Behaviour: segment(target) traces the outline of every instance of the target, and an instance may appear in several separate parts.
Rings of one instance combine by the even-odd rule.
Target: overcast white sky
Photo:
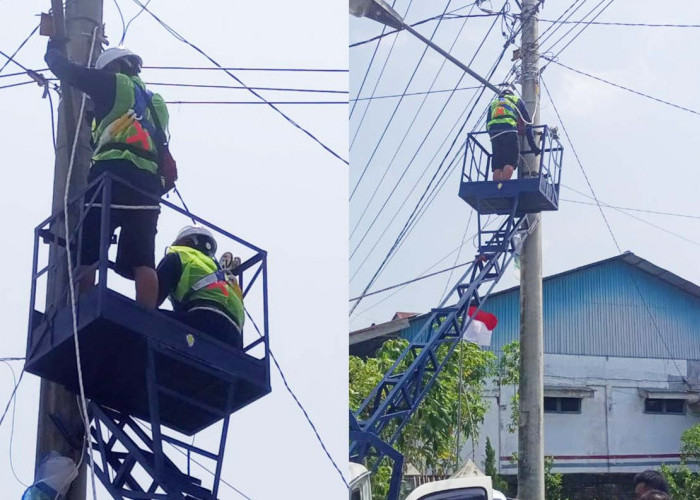
[[[294,391],[303,403],[337,462],[345,469],[347,461],[347,167],[264,105],[170,105],[172,148],[180,169],[180,189],[192,211],[269,252],[270,314],[271,345]],[[252,2],[211,0],[194,3],[152,1],[148,8],[225,66],[293,68],[347,68],[347,13],[344,5],[320,0],[305,2]],[[23,356],[25,347],[33,227],[50,213],[54,157],[52,149],[48,100],[41,100],[41,89],[32,85],[0,90],[0,132],[7,182],[0,198],[6,236],[1,254],[6,266],[0,288],[4,329],[1,356]],[[273,393],[233,416],[222,477],[253,499],[328,498],[344,495],[342,482],[320,448],[304,418],[273,371]],[[168,34],[146,13],[131,24],[125,44],[142,55],[146,65],[212,66],[206,59]],[[19,388],[12,454],[14,469],[21,480],[29,484],[33,475],[39,379],[28,374]],[[347,159],[347,105],[291,105],[281,108],[330,147]],[[0,1],[0,49],[10,54],[39,21],[35,15],[49,8],[49,1]],[[347,74],[238,73],[248,85],[347,90]],[[143,71],[144,81],[236,85],[231,78],[219,72]],[[252,98],[244,91],[151,87],[170,100],[243,100]],[[10,419],[0,427],[0,480],[5,498],[19,498],[23,490],[10,469]],[[34,36],[16,58],[30,68],[42,68],[46,39]],[[265,92],[269,100],[344,100],[348,95]],[[119,40],[122,29],[114,2],[106,0],[104,18],[111,41]],[[181,225],[165,218],[159,228],[157,255],[162,252]],[[0,397],[3,408],[13,386],[10,371],[2,366]],[[127,19],[139,10],[133,1],[117,0]],[[222,484],[220,499],[242,498]],[[23,81],[26,77],[0,78],[0,85]],[[202,437],[197,444],[212,444],[212,438]],[[19,70],[11,63],[2,74]],[[22,363],[12,363],[18,374]],[[205,481],[208,473],[195,471]]]
[[[695,219],[634,212],[630,214],[682,236],[677,237],[608,208],[604,210],[620,246],[693,282],[700,283],[700,268],[697,264],[699,219],[697,137],[700,117],[601,83],[552,64],[543,75],[599,200],[611,205],[692,215]],[[360,270],[351,282],[351,297],[359,295],[390,247],[447,149],[441,143],[456,136],[450,131],[475,91],[458,90],[431,134],[427,131],[450,94],[431,94],[413,126],[409,126],[424,96],[406,96],[350,204],[352,230],[366,206],[370,206],[351,242],[352,252],[395,185],[396,192],[350,263],[351,275]],[[693,91],[700,82],[700,74],[692,56],[700,42],[700,29],[591,26],[558,57],[561,63],[700,112],[700,95]],[[432,266],[433,272],[456,264],[456,252],[439,262],[461,244],[472,209],[457,196],[460,172],[457,168],[373,288],[378,289],[418,276]],[[597,208],[565,200],[592,201],[562,187],[560,211],[543,214],[544,274],[549,275],[612,256],[618,252]],[[390,320],[395,311],[425,312],[439,303],[449,276],[444,274],[392,292],[366,298],[351,319],[351,330]],[[396,44],[374,95],[383,96],[403,93],[424,47],[408,33],[384,37],[360,97],[370,96],[394,39]],[[664,2],[616,0],[597,20],[637,23],[699,24],[700,4],[676,0]],[[351,190],[365,167],[399,98],[373,100],[363,124],[359,125],[368,101],[359,102],[351,118],[351,138],[358,133],[351,151]],[[458,39],[451,53],[464,62],[469,62],[492,22],[492,18],[469,18],[460,37],[456,36],[465,19],[443,20],[434,40],[446,50]],[[350,49],[351,99],[356,97],[377,42]],[[470,1],[413,2],[406,17],[410,24],[439,14],[472,4]],[[505,42],[498,22],[471,67],[485,76]],[[407,92],[427,91],[444,59],[429,50]],[[564,156],[563,185],[591,194],[563,132]],[[539,18],[554,20],[572,3],[584,6],[571,18],[576,21],[600,2],[547,1]],[[370,20],[351,18],[350,43],[378,35],[382,26]],[[453,89],[462,73],[447,62],[432,90]],[[541,122],[561,126],[543,89],[541,101]],[[511,47],[492,81],[500,84],[510,67]],[[472,260],[475,251],[468,238],[457,262]],[[401,183],[398,179],[427,134],[428,138]],[[483,97],[468,125],[469,131],[491,97]],[[541,46],[545,51],[571,26],[565,26]],[[417,28],[427,37],[434,31],[435,20]],[[370,198],[388,164],[388,173],[371,205]],[[500,287],[517,284],[513,271],[509,270]],[[411,2],[398,0],[395,9],[403,15]],[[483,6],[499,10],[505,1],[495,0]],[[401,210],[399,206],[416,182],[418,186]],[[475,81],[466,76],[459,87],[474,86]],[[467,235],[476,232],[476,217],[472,219]],[[540,22],[540,34],[551,24]],[[370,250],[386,229],[375,250]],[[561,47],[573,36],[569,35],[557,47]],[[405,143],[398,147],[410,127]],[[519,8],[510,1],[514,13]],[[395,222],[388,222],[398,212]]]

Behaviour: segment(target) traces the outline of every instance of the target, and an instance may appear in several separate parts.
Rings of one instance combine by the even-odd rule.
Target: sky
[[[599,209],[592,202],[585,172],[599,200],[612,206],[678,214],[685,217],[602,209],[622,251],[630,251],[694,283],[700,283],[700,268],[697,264],[700,222],[696,144],[700,116],[608,85],[551,63],[541,75],[561,116],[561,122],[543,88],[541,98],[541,122],[558,127],[564,149],[560,210],[543,214],[543,274],[547,276],[616,255],[618,251]],[[420,109],[425,94],[407,95],[398,107],[399,95],[436,90],[454,90],[463,73],[430,49],[418,66],[425,45],[407,33],[384,36],[370,65],[377,41],[350,48],[351,148],[350,190],[357,189],[350,201],[351,298],[360,295],[390,248],[453,140],[462,145],[467,131],[484,129],[483,121],[476,123],[493,94],[484,94],[462,134],[457,133],[476,90],[458,90],[448,102],[449,92],[434,92]],[[690,57],[700,38],[699,28],[667,28],[591,25],[556,57],[562,64],[692,110],[700,112],[700,95],[692,91],[700,82],[700,72]],[[377,290],[473,259],[475,252],[472,239],[477,227],[473,210],[458,197],[460,167],[453,170],[422,217],[370,290]],[[579,30],[566,25],[546,40],[544,32],[568,7],[579,8],[570,19],[576,21],[600,4],[588,20],[609,4],[596,22],[699,24],[700,5],[674,0],[662,3],[647,1],[547,1],[540,13],[541,53],[556,54]],[[421,24],[417,29],[460,60],[485,77],[505,44],[500,18],[484,41],[494,17],[446,18]],[[351,317],[351,331],[390,320],[396,311],[424,312],[437,305],[459,277],[456,270],[364,299]],[[470,14],[470,1],[415,2],[396,0],[395,8],[409,24],[456,10],[455,15]],[[370,19],[350,18],[350,45],[378,35],[383,27]],[[490,82],[500,84],[511,68],[511,53],[520,43],[519,36],[507,52]],[[519,284],[513,267],[507,271],[497,289]],[[481,3],[484,8],[499,11],[504,0]],[[477,82],[465,75],[458,87],[473,87]],[[565,135],[565,126],[582,165],[582,170]],[[509,2],[510,14],[520,11],[514,1]],[[386,207],[370,229],[370,224],[386,201]],[[486,14],[474,7],[471,14]]]
[[[191,211],[269,252],[270,343],[289,383],[317,427],[326,446],[344,472],[347,468],[347,262],[347,212],[348,166],[265,105],[214,105],[172,104],[170,110],[171,150],[178,162],[180,178],[178,186]],[[148,8],[224,66],[248,68],[314,68],[347,69],[347,10],[322,0],[299,3],[208,0],[196,3],[153,1]],[[24,356],[29,301],[33,227],[50,214],[54,158],[49,105],[35,85],[0,89],[0,131],[7,179],[0,200],[7,240],[0,253],[7,264],[1,286],[3,327],[1,356]],[[327,498],[344,495],[345,486],[322,450],[306,420],[272,368],[272,393],[232,416],[222,478],[253,499],[291,498],[291,490],[303,490],[303,498]],[[0,483],[6,498],[19,498],[33,475],[39,378],[27,374],[17,392],[14,429],[9,415],[0,428]],[[146,66],[213,66],[201,55],[177,40],[145,13],[132,22],[124,43],[142,56]],[[279,106],[288,115],[347,160],[347,104]],[[38,22],[37,14],[49,8],[49,2],[3,0],[0,4],[0,50],[11,54]],[[240,72],[235,74],[251,86],[347,90],[347,73]],[[256,100],[243,90],[150,86],[170,101]],[[237,85],[234,80],[218,71],[143,70],[145,82]],[[116,3],[128,21],[140,8],[128,0],[105,1],[104,20],[109,39],[115,44],[123,33]],[[17,55],[17,61],[33,69],[43,68],[46,39],[35,35]],[[347,100],[347,94],[317,94],[263,91],[267,100]],[[160,256],[184,221],[162,215],[155,253]],[[0,377],[0,399],[3,409],[14,387],[11,371],[4,365]],[[220,499],[244,498],[222,484]],[[132,284],[115,281],[118,290],[133,297]],[[28,80],[21,76],[0,78],[0,86]],[[196,442],[205,447],[216,441],[207,431]],[[195,475],[207,482],[209,474],[195,468]],[[11,63],[0,75],[20,71]],[[18,376],[23,364],[12,362],[12,367]],[[98,486],[97,499],[110,497]]]

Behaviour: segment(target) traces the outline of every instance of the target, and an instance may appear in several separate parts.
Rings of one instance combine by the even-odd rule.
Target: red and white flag
[[[490,346],[492,333],[497,325],[498,321],[495,315],[481,310],[476,313],[477,307],[471,306],[468,311],[469,316],[474,318],[462,335],[463,340],[475,343],[481,346]]]

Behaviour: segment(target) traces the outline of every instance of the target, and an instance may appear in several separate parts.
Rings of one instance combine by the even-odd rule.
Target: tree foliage
[[[671,497],[677,500],[690,500],[700,498],[700,474],[691,469],[690,465],[697,464],[700,459],[700,424],[698,424],[684,431],[681,437],[681,464],[674,467],[663,465],[661,471],[669,484]]]
[[[458,452],[470,438],[476,438],[488,407],[483,395],[486,382],[496,374],[496,360],[494,354],[473,344],[460,341],[429,392],[416,412],[406,425],[396,443],[396,448],[405,456],[405,463],[409,463],[422,472],[430,472],[434,474],[450,474],[458,467]],[[350,408],[355,411],[398,358],[408,345],[408,341],[401,339],[393,339],[385,342],[378,351],[375,358],[362,359],[350,356]],[[373,478],[373,493],[381,499],[386,493],[389,478],[388,474],[375,474]],[[442,362],[451,346],[443,345],[437,351],[438,362]],[[381,437],[386,440],[396,429],[396,425],[388,425]],[[398,369],[406,368],[415,358],[409,354],[402,362]]]

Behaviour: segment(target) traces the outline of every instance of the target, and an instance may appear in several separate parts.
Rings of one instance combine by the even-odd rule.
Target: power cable
[[[700,115],[700,112],[650,95],[613,82],[572,67],[567,65],[547,56],[542,55],[542,58],[550,62],[563,67],[578,74],[582,75],[607,84],[626,91],[646,98],[681,110],[689,112],[696,115]]]
[[[613,26],[636,27],[668,28],[700,28],[700,24],[663,24],[641,23],[617,22],[590,22],[589,25],[600,26]],[[577,23],[574,21],[562,21],[539,19],[539,22],[562,24],[570,24]]]
[[[577,39],[591,24],[596,19],[606,10],[610,7],[615,0],[611,0],[589,21],[587,21],[580,31],[569,40],[554,56],[555,59],[559,55]],[[551,46],[549,50],[561,40],[561,38]],[[541,68],[540,73],[545,69],[546,68]],[[601,0],[602,4],[603,0]]]
[[[604,219],[605,223],[617,249],[621,256],[623,252],[609,224],[602,208],[600,202],[593,189],[583,166],[576,152],[572,142],[550,93],[542,77],[539,78],[546,92],[564,132],[569,144],[591,192],[598,206],[600,212]],[[660,329],[647,302],[642,293],[638,283],[630,271],[628,274],[647,312],[657,334],[669,356],[669,360],[673,362],[682,380],[687,384],[687,381],[676,361],[673,357],[672,353],[665,338]]]
[[[423,100],[415,112],[405,131],[401,140],[396,148],[381,177],[376,184],[371,196],[367,201],[363,200],[364,207],[350,234],[351,239],[359,227],[389,171],[393,165],[406,140],[411,132],[416,121],[427,101],[429,94],[424,94]],[[396,190],[413,163],[418,154],[437,124],[454,95],[454,91],[452,91],[438,113],[428,131],[423,134],[423,138],[411,160],[406,166],[399,178],[395,181],[391,192],[380,209],[373,222],[374,223],[387,205]],[[443,58],[442,62],[436,73],[429,87],[429,92],[433,88],[447,63],[447,59]],[[452,51],[463,31],[467,20],[465,20],[457,33],[448,51]],[[366,236],[371,229],[372,224],[367,230],[362,238],[350,256],[352,258]],[[476,53],[469,63],[471,65],[491,30],[490,28],[483,40],[481,45],[477,48]],[[467,74],[462,73],[458,81],[455,86],[458,86]],[[399,102],[400,105],[403,95]],[[495,24],[493,22],[491,29]]]
[[[122,26],[122,35],[120,40],[118,44],[117,45],[121,46],[123,43],[126,33],[126,24],[124,16],[120,6],[119,5],[118,0],[113,0],[113,2],[117,9],[120,19]]]
[[[211,105],[347,105],[348,101],[264,101],[266,102],[258,101],[187,101],[167,100],[166,104],[188,104]]]
[[[7,56],[3,51],[2,55],[6,57],[7,60],[0,69],[0,73],[8,66],[10,62],[13,62],[24,69],[26,72],[26,68],[13,59],[22,48],[36,32],[39,28],[40,25],[37,25],[30,33],[20,44],[11,56]]]
[[[397,112],[403,101],[403,97],[401,97],[394,107],[394,108],[371,154],[350,194],[349,200],[352,200],[367,171],[396,115]],[[417,73],[425,56],[429,49],[429,45],[425,45],[421,54],[404,88],[403,93],[407,92]],[[441,24],[439,21],[433,31],[429,39],[432,40],[437,32]],[[446,11],[450,4],[451,0],[448,0],[444,10]]]
[[[700,242],[695,241],[653,223],[629,213],[623,210],[606,204],[600,201],[600,205],[610,208],[625,215],[645,224],[655,228],[668,234],[676,237],[682,240],[697,246],[700,246]],[[589,203],[573,200],[565,200],[575,203],[590,205],[597,205],[594,203]]]
[[[367,101],[400,97],[403,96],[416,96],[418,95],[446,93],[450,92],[468,90],[476,90],[482,87],[478,86],[472,86],[470,87],[460,87],[452,89],[445,89],[425,91],[415,92],[408,92],[404,94],[393,94],[377,96],[366,97],[360,98],[351,98],[350,101]]]
[[[203,464],[190,456],[185,452],[178,447],[168,441],[163,441],[176,451],[187,458],[190,461],[194,463],[204,470],[210,474],[215,477],[216,473],[208,468]],[[223,478],[223,477],[219,477],[220,482],[227,486],[244,498],[251,500],[251,498],[240,490],[228,482]],[[152,432],[152,428],[144,423],[137,420],[133,420],[137,425],[148,432]]]
[[[27,74],[26,70],[23,71],[14,73],[11,73],[0,75],[0,78],[12,77],[17,76],[22,76]],[[44,69],[34,70],[34,72],[39,73],[46,71],[48,71],[48,68],[42,68]]]
[[[140,6],[176,39],[189,46],[199,53],[216,66],[224,71],[232,78],[240,84],[245,86],[245,83],[236,76],[229,69],[224,69],[220,64],[201,49],[181,35],[163,21],[151,11],[139,0],[131,0],[135,3]],[[255,90],[249,90],[253,95],[262,101],[267,103],[269,107],[285,119],[290,124],[301,131],[328,152],[347,165],[350,163],[324,143],[308,130],[303,127],[282,111],[274,104],[269,102]]]
[[[558,119],[566,136],[568,142],[571,148],[577,163],[583,175],[587,185],[593,196],[610,234],[619,253],[623,253],[606,216],[602,208],[599,200],[595,192],[574,146],[557,108],[554,102],[547,86],[541,75],[540,77],[540,81],[552,105]]]
[[[30,487],[20,479],[15,471],[12,454],[14,435],[15,427],[16,405],[16,394],[13,394],[12,398],[13,404],[11,424],[9,447],[9,456],[10,468],[13,475],[17,482],[21,484],[25,488]],[[12,374],[15,387],[17,384],[17,378],[14,370],[8,362],[4,360],[0,360],[9,368]]]
[[[388,52],[378,76],[376,80],[370,96],[374,96],[381,81],[397,42],[398,37],[394,37]],[[364,110],[350,142],[350,150],[352,151],[357,138],[373,101],[370,100]],[[409,0],[404,16],[405,17],[408,13],[413,3],[413,0]],[[369,66],[366,71],[369,72],[370,68]]]
[[[229,85],[199,84],[176,83],[156,82],[146,82],[147,85],[152,86],[163,86],[189,88],[229,89],[236,90],[246,90],[251,89],[255,90],[289,92],[312,93],[347,94],[350,93],[346,90],[319,89],[297,88],[271,87],[252,87]]]
[[[456,265],[461,255],[461,251],[464,245],[467,235],[473,216],[474,211],[470,211],[470,213],[463,235],[461,242],[460,248],[455,259],[454,265]],[[449,284],[452,278],[453,270],[451,270],[449,275],[445,283],[445,286],[443,290],[438,301],[441,302],[446,296],[448,290]]]
[[[457,15],[449,13],[438,15],[410,24],[409,26],[414,27],[436,20],[442,21],[443,20],[451,20],[469,18],[479,18],[501,16],[501,12],[493,12],[495,13],[477,14]],[[403,31],[403,27],[402,29],[396,29],[386,32],[374,37],[358,42],[349,45],[349,48],[354,48],[373,41],[378,40],[386,36],[398,33]],[[467,7],[475,5],[476,4],[469,4],[451,12],[455,12],[461,10]]]
[[[559,29],[563,28],[563,24],[553,24],[548,27],[541,33],[539,35],[536,41],[538,47],[540,46],[552,37]],[[585,0],[574,9],[574,6],[576,6],[580,0],[575,0],[557,19],[557,21],[561,20],[565,15],[566,17],[564,20],[568,21],[586,2],[588,0]],[[581,21],[572,21],[572,23],[577,23]]]
[[[0,86],[0,89],[4,89],[9,88],[22,86],[27,85],[33,83],[37,83],[33,80],[28,80],[30,81],[27,81]]]
[[[380,44],[379,39],[377,39],[377,43],[374,48],[373,52],[366,70],[359,88],[357,94],[359,96],[361,95],[368,76],[371,69],[379,48]],[[352,106],[349,115],[349,119],[351,119],[358,101],[355,101]],[[383,37],[388,25],[382,25],[382,30],[379,38]],[[391,5],[392,9],[395,6],[396,0],[393,0]]]
[[[413,210],[386,256],[363,292],[366,293],[398,249],[407,235],[415,226],[411,226],[423,200],[435,181],[456,143],[463,131],[486,88],[482,87],[481,92],[474,95],[470,101],[474,103],[471,107],[458,132],[456,133],[452,142]],[[398,215],[400,211],[420,181],[419,179],[408,194],[399,208],[370,251],[365,259],[358,267],[353,277],[357,274],[366,261],[369,256],[374,250]],[[510,43],[506,43],[503,48],[499,56],[490,70],[488,78],[492,78],[502,59]],[[438,149],[428,165],[433,162],[447,140],[448,135]],[[467,111],[468,104],[460,117],[453,126],[450,135]],[[351,316],[359,302],[359,299],[350,312]],[[443,179],[450,168],[448,167],[443,174]],[[427,172],[427,166],[424,172]]]
[[[16,395],[17,390],[22,380],[25,371],[24,368],[21,372],[19,377],[15,384],[8,401],[3,412],[2,416],[0,416],[0,426],[1,426],[8,412],[10,406],[12,402]]]
[[[371,292],[350,299],[349,302],[353,302],[357,300],[375,295],[414,283],[448,272],[452,272],[456,269],[472,264],[473,260],[472,261],[456,264],[450,267],[428,274],[422,274],[415,278],[405,281]],[[458,248],[462,249],[463,244]]]
[[[272,351],[268,345],[268,351],[288,393],[290,394],[299,408],[302,412],[307,422],[310,426],[314,433],[316,438],[321,446],[327,457],[341,478],[345,486],[349,488],[349,485],[343,473],[338,465],[333,458],[326,446],[310,416],[294,392],[289,385],[285,375]],[[259,328],[247,309],[245,311],[246,315],[252,323],[259,336],[262,338],[263,336]]]
[[[433,121],[428,131],[424,134],[421,142],[399,178],[395,183],[391,191],[353,251],[350,256],[351,259],[355,254],[386,207],[403,179],[427,141],[454,95],[454,90],[445,102],[437,115]],[[401,142],[397,148],[382,177],[376,187],[372,196],[369,201],[365,204],[365,208],[357,222],[350,236],[352,237],[361,222],[381,184],[399,152],[411,129],[428,96],[426,95],[423,100],[408,128]],[[497,21],[494,20],[475,52],[468,64],[472,64],[481,50]],[[447,62],[444,58],[442,64],[431,84],[430,89],[435,84],[442,70]],[[454,40],[450,50],[454,47],[458,40],[466,23],[466,19]],[[466,73],[462,73],[456,85],[457,88],[466,75]]]
[[[223,67],[218,65],[215,67],[203,67],[181,66],[143,66],[143,69],[166,70],[190,70],[213,71],[240,71],[263,72],[300,72],[304,73],[308,72],[325,73],[348,73],[349,70],[345,69],[311,68],[282,68],[260,67]],[[153,15],[149,10],[149,14]]]
[[[80,410],[86,432],[90,427],[90,421],[87,411],[87,404],[84,387],[80,353],[77,319],[77,310],[71,252],[71,244],[65,244],[66,252],[69,292],[71,307],[71,314],[78,379],[80,402]],[[72,174],[82,122],[84,114],[87,97],[83,92],[81,99],[81,103],[73,139],[66,178],[66,182],[63,199],[63,207],[64,229],[66,236],[71,234],[69,219],[69,197]],[[97,500],[92,439],[87,439],[90,463],[92,492],[94,500]],[[89,66],[93,58],[96,37],[99,26],[94,26],[92,33],[92,39],[86,65]]]
[[[694,219],[700,219],[700,216],[696,215],[683,214],[677,213],[635,208],[615,206],[602,202],[599,203],[608,208],[624,211],[629,211],[647,213],[656,215],[660,215]],[[560,201],[563,201],[593,206],[597,203],[591,203],[578,200],[560,198]],[[561,187],[571,190],[588,198],[592,199],[593,198],[575,189],[561,183]]]
[[[137,14],[136,14],[126,23],[121,40],[120,39],[119,45],[123,45],[126,35],[131,24],[133,22],[144,12],[143,8],[139,10]],[[152,0],[147,0],[145,4],[146,7],[150,4]]]

